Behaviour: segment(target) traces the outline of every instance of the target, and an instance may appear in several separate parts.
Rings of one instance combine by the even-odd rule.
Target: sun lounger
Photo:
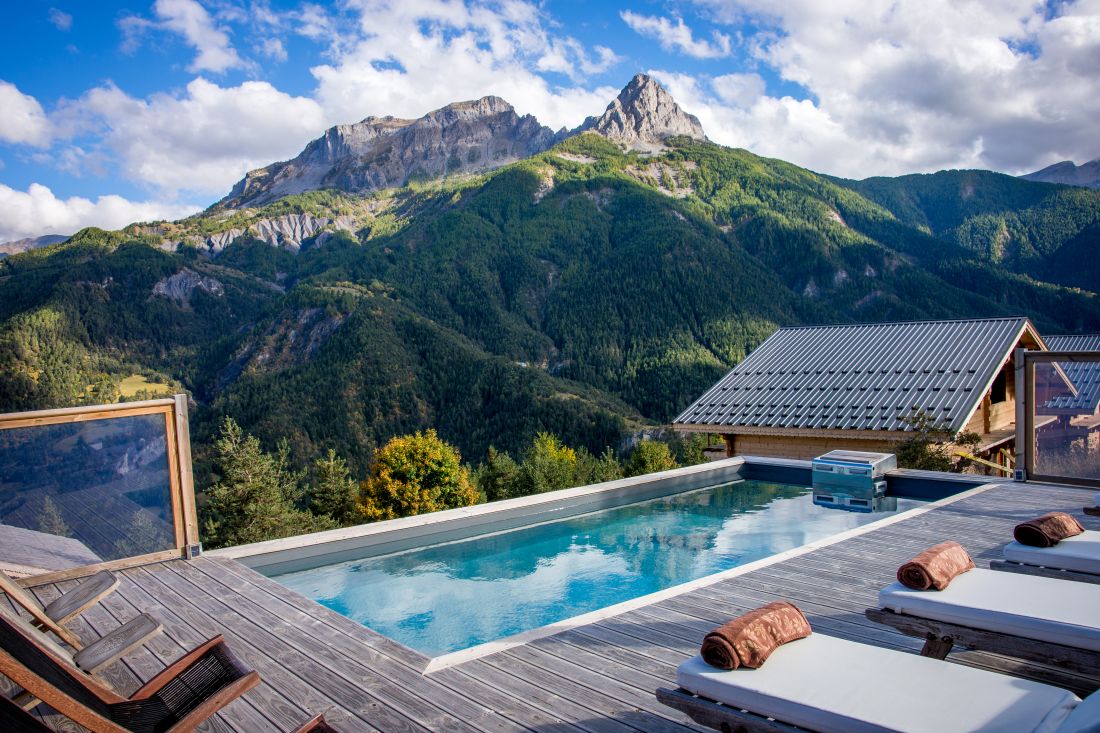
[[[31,634],[11,623],[5,617],[0,617],[0,673],[63,715],[96,733],[123,733],[127,731],[159,731],[166,733],[188,731],[257,684],[260,677],[232,653],[221,636],[214,637],[183,656],[126,698],[105,687],[54,656],[41,646],[41,634]]]
[[[52,654],[65,662],[70,662],[84,672],[95,673],[139,647],[162,631],[162,625],[147,614],[141,614],[116,628],[109,633],[75,652],[65,649],[47,634],[43,634],[29,622],[9,609],[0,606],[0,616],[8,623],[19,628],[25,633],[37,636],[40,644]]]
[[[1031,547],[1012,540],[1003,549],[1004,560],[994,560],[989,563],[991,569],[1100,584],[1100,531],[1086,531],[1081,534],[1063,539],[1051,547]]]
[[[879,592],[879,608],[867,609],[866,616],[872,620],[889,625],[904,633],[928,639],[921,654],[943,659],[954,644],[1040,662],[1094,677],[1100,677],[1100,587],[1082,583],[1071,583],[1049,578],[974,569],[955,577],[943,591],[915,591],[895,582]]]
[[[778,648],[759,669],[721,670],[707,665],[699,655],[681,664],[677,673],[678,690],[657,689],[658,700],[689,715],[700,724],[726,731],[785,731],[804,730],[849,733],[904,731],[940,733],[979,731],[1031,731],[1049,733],[1080,733],[1100,723],[1100,692],[1081,702],[1071,692],[1048,685],[816,633]]]
[[[10,578],[7,574],[0,571],[0,588],[13,602],[21,607],[31,615],[35,625],[45,630],[51,631],[76,650],[83,649],[83,644],[78,635],[63,625],[78,616],[116,589],[119,583],[118,578],[108,571],[102,571],[82,580],[75,588],[63,594],[44,607],[40,605],[30,592]]]

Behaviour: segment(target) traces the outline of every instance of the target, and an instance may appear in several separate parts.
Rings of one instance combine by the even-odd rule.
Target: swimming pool
[[[741,480],[517,529],[391,554],[344,562],[272,576],[276,581],[427,656],[434,657],[519,633],[667,588],[798,547],[882,518],[884,513],[860,514],[814,506],[806,486],[751,480]],[[898,513],[922,504],[919,500],[898,498]]]

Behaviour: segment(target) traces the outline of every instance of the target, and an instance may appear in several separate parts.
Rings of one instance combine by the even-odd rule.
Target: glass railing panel
[[[1100,480],[1100,357],[1099,353],[1089,356],[1077,355],[1072,361],[1034,362],[1034,411],[1031,423],[1033,428],[1034,464],[1029,471],[1034,476],[1080,480]]]
[[[177,547],[168,433],[164,409],[155,413],[0,429],[0,544],[4,546],[2,562],[34,570],[53,571],[153,553]]]

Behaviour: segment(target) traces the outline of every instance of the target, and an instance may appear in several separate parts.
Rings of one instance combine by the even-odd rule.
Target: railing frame
[[[1035,387],[1035,365],[1042,363],[1061,363],[1077,361],[1090,362],[1100,362],[1100,352],[1084,351],[1034,351],[1018,348],[1015,352],[1016,390],[1016,480],[1064,484],[1085,487],[1100,488],[1100,479],[1093,478],[1044,474],[1036,471],[1037,462],[1035,420],[1036,412]]]
[[[22,585],[29,586],[56,582],[89,575],[104,569],[117,569],[148,564],[181,557],[190,557],[199,553],[200,542],[191,459],[187,395],[178,394],[174,397],[133,402],[0,414],[0,430],[73,423],[147,415],[163,414],[165,422],[166,449],[175,538],[175,547],[172,549],[41,574],[19,580]]]

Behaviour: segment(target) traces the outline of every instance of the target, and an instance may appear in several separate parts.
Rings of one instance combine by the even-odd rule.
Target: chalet
[[[979,455],[994,457],[1005,466],[1015,439],[1015,348],[1046,350],[1045,343],[1027,318],[1007,318],[793,327],[779,329],[673,421],[676,429],[722,434],[728,455],[750,455],[808,459],[836,448],[893,452],[898,443],[913,436],[907,419],[923,412],[934,424],[955,432],[965,430],[980,434]]]

